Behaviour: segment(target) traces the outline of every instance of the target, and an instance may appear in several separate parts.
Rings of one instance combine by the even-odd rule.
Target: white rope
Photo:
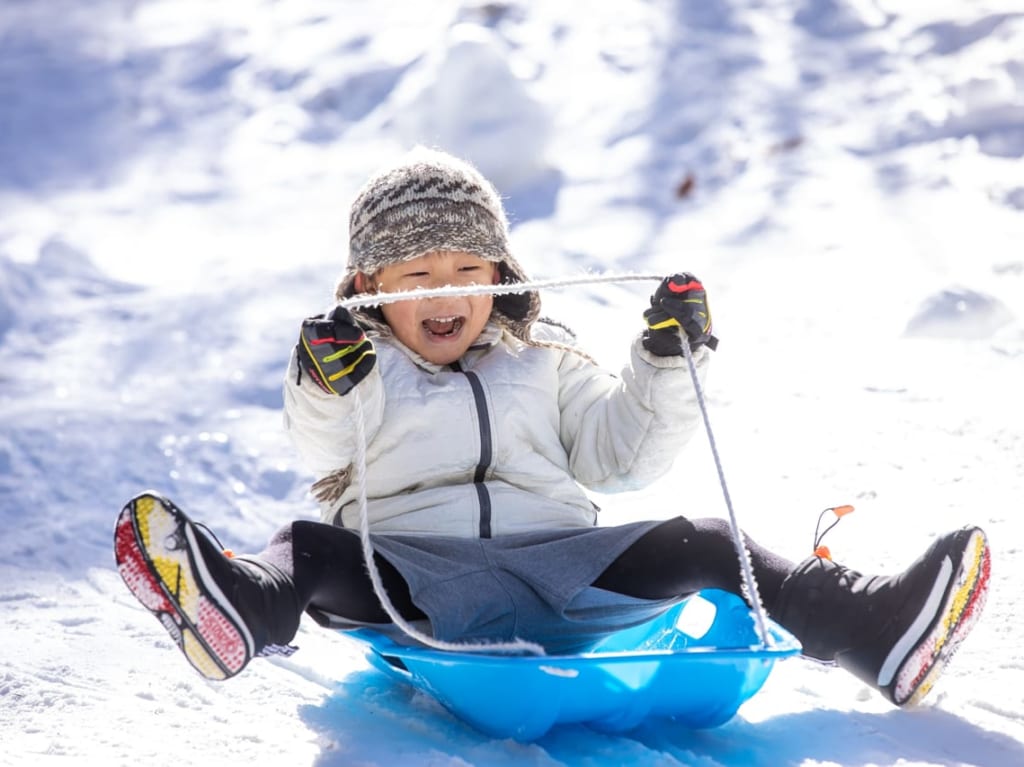
[[[386,293],[360,294],[340,301],[337,305],[347,309],[359,308],[415,299],[419,300],[442,297],[484,295],[490,294],[495,295],[526,292],[543,289],[556,288],[586,284],[638,281],[661,281],[664,276],[652,275],[622,274],[605,273],[584,275],[568,278],[488,285],[448,286],[431,289],[419,289]]]
[[[418,630],[405,620],[390,601],[374,559],[374,549],[370,538],[365,478],[366,466],[366,442],[362,403],[357,386],[348,395],[354,397],[357,447],[353,479],[358,489],[358,506],[362,551],[373,587],[385,611],[397,627],[410,637],[427,646],[450,652],[508,653],[546,655],[543,646],[517,638],[511,642],[482,643],[458,643],[439,640]],[[661,281],[665,277],[657,275],[618,274],[605,273],[558,279],[487,285],[447,286],[440,288],[357,295],[339,302],[340,307],[351,309],[409,300],[418,300],[441,297],[517,293],[585,284],[638,281]],[[704,396],[688,341],[683,333],[682,346],[688,365],[729,515],[730,526],[740,563],[742,577],[752,604],[755,623],[764,647],[773,646],[752,566],[751,559],[738,524],[710,423]]]
[[[774,645],[767,627],[767,621],[756,580],[753,571],[750,554],[745,544],[731,500],[717,446],[711,426],[702,387],[700,383],[689,342],[685,334],[680,327],[681,345],[687,362],[715,464],[724,498],[729,515],[730,527],[740,563],[741,572],[751,604],[757,630],[764,648]]]

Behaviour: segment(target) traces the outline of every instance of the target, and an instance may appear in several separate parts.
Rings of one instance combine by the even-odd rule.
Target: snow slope
[[[6,0],[0,8],[0,527],[0,764],[497,765],[1024,765],[1024,559],[1019,511],[1024,487],[1024,15],[1013,1],[775,0],[454,3],[233,0]],[[616,737],[567,726],[532,744],[488,740],[436,705],[371,671],[348,639],[304,622],[293,658],[260,661],[228,684],[199,679],[119,581],[110,553],[113,520],[125,499],[149,486],[171,496],[237,551],[254,550],[287,519],[315,516],[307,475],[280,431],[280,377],[300,319],[325,307],[345,257],[347,203],[365,175],[416,141],[438,145],[474,160],[506,195],[520,258],[538,279],[595,271],[699,273],[709,287],[722,344],[708,382],[709,407],[734,505],[751,536],[796,559],[809,553],[815,517],[822,507],[851,502],[859,509],[829,536],[834,557],[867,572],[902,569],[940,532],[972,521],[986,527],[993,544],[993,589],[984,618],[921,710],[895,711],[846,674],[795,659],[779,664],[761,692],[725,727],[696,733],[662,721]],[[552,291],[544,296],[547,313],[570,321],[587,347],[607,366],[620,366],[651,287],[642,283]],[[696,439],[664,482],[640,493],[600,499],[606,521],[726,513],[705,439]]]

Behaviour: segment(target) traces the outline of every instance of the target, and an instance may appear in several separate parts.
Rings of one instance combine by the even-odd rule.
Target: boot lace
[[[816,525],[813,546],[813,551],[814,555],[824,559],[832,560],[830,549],[821,543],[827,533],[840,523],[843,517],[854,511],[853,505],[843,505],[838,506],[825,508],[820,514]],[[820,530],[825,515],[831,512],[836,517],[824,530]]]

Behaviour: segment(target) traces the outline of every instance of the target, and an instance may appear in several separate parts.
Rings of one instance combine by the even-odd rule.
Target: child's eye
[[[478,271],[482,268],[478,265],[469,265],[465,266],[458,267],[460,272],[471,272]]]

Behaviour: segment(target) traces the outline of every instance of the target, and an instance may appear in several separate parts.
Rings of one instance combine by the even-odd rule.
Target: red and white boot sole
[[[941,607],[924,635],[903,661],[888,685],[884,684],[887,674],[885,665],[879,676],[879,686],[883,688],[890,685],[892,700],[897,706],[910,707],[918,704],[930,691],[947,663],[978,620],[987,598],[991,565],[990,551],[984,532],[975,528],[967,540],[959,568],[951,580]]]
[[[222,680],[238,674],[254,655],[254,642],[246,626],[207,570],[196,543],[196,530],[179,509],[167,499],[146,493],[131,500],[120,513],[115,527],[115,556],[119,571],[127,587],[146,609],[156,616],[194,668],[203,676],[212,680]]]

